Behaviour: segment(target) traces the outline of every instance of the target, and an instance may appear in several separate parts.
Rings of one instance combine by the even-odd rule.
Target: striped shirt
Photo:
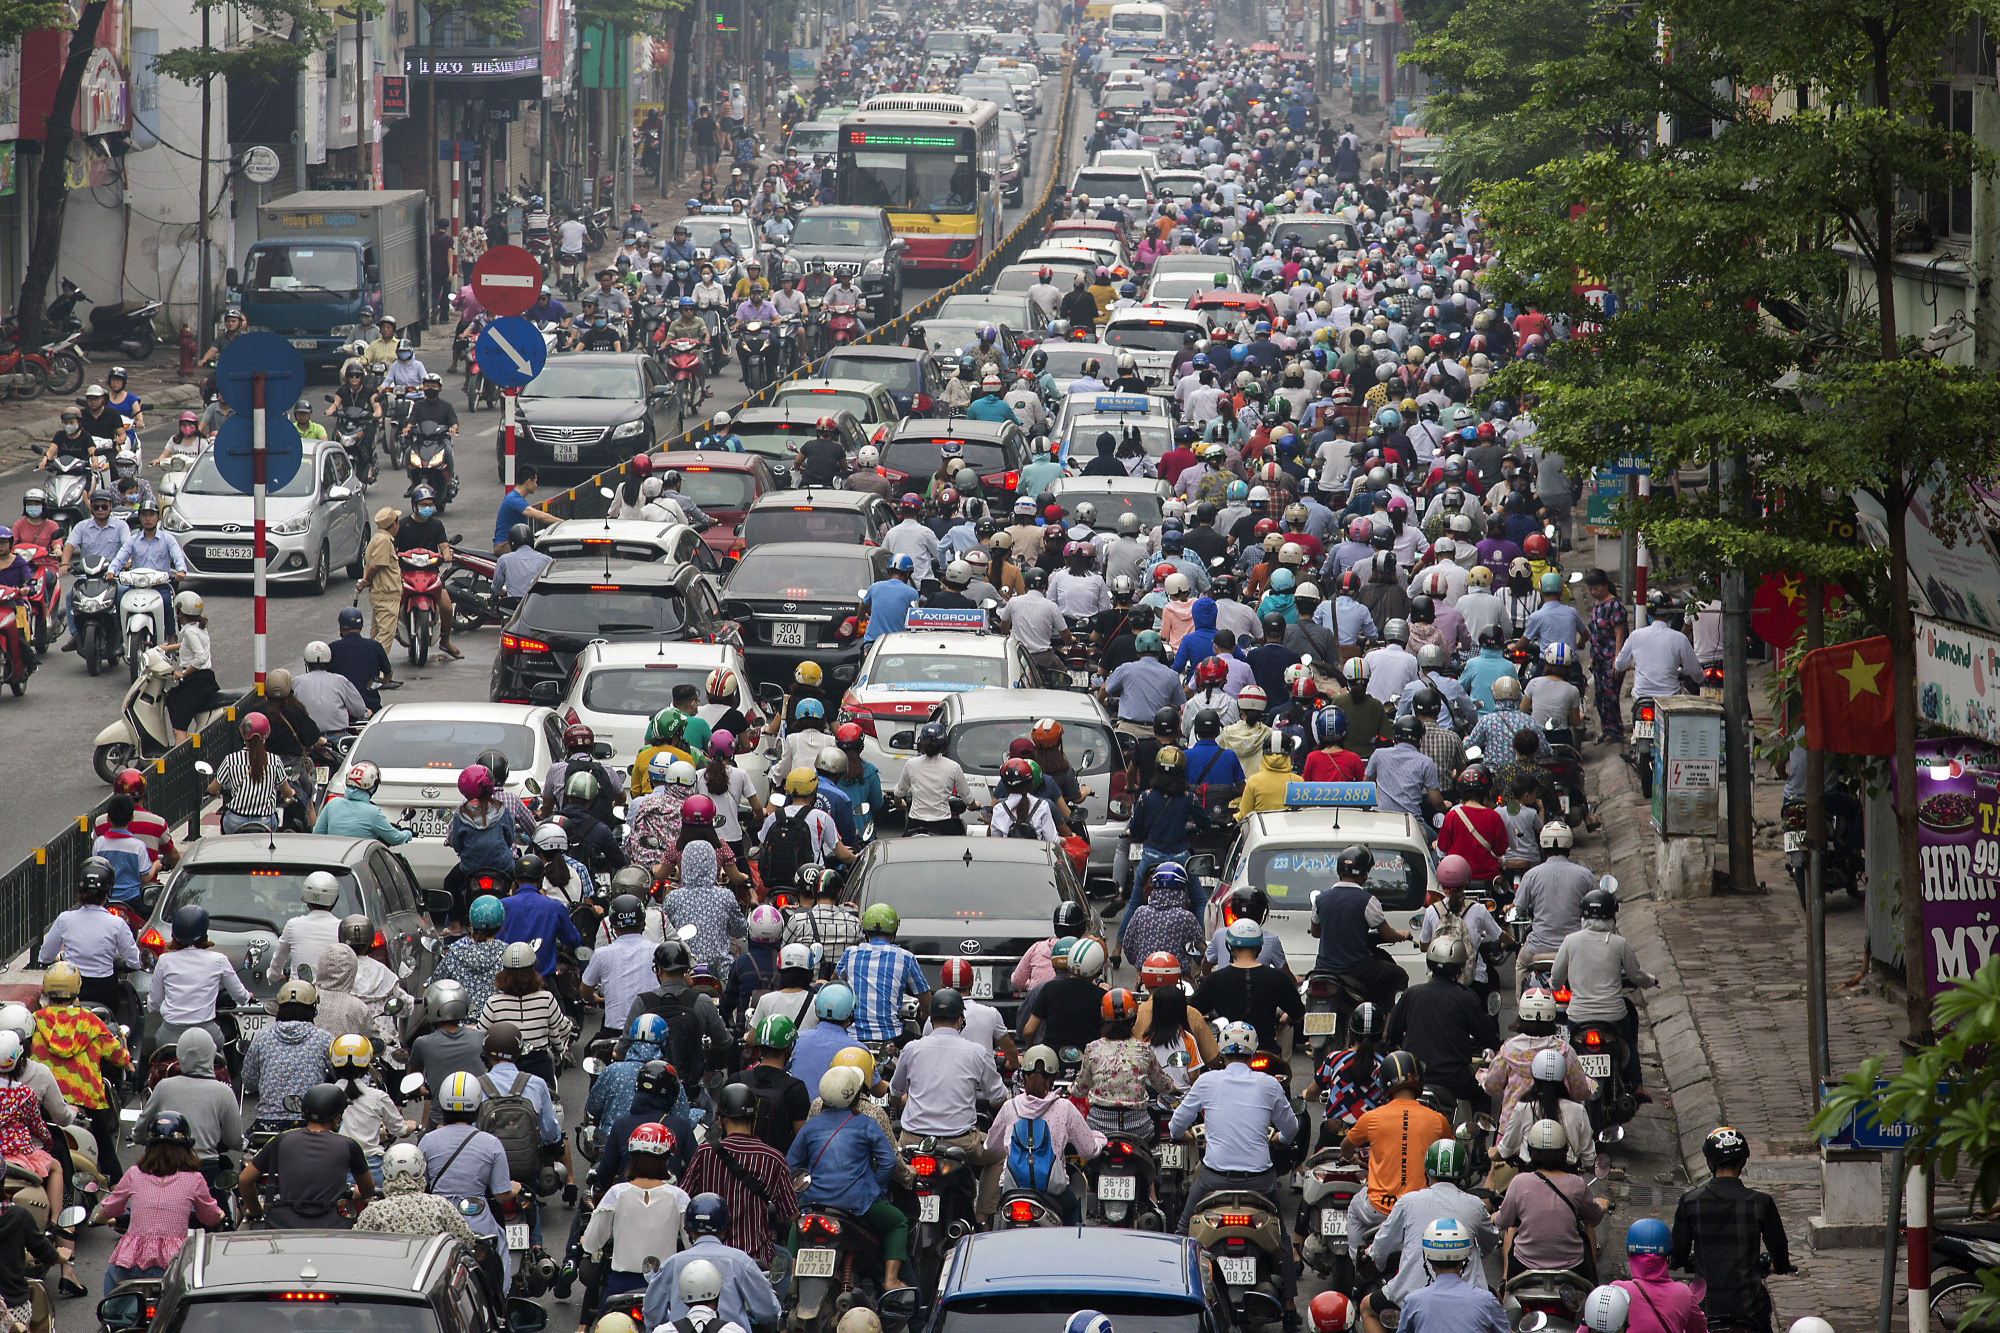
[[[752,1135],[730,1134],[718,1143],[713,1141],[701,1145],[692,1156],[683,1186],[691,1195],[710,1192],[720,1195],[728,1207],[729,1224],[721,1238],[727,1244],[749,1254],[763,1265],[770,1261],[774,1239],[770,1222],[774,1205],[779,1218],[789,1218],[799,1211],[786,1158]],[[760,1196],[721,1160],[724,1151],[751,1177],[761,1185],[768,1200]]]
[[[478,1015],[479,1026],[490,1030],[496,1022],[511,1022],[517,1027],[523,1052],[547,1051],[554,1053],[567,1045],[574,1032],[571,1021],[563,1014],[554,991],[545,989],[514,997],[495,989]]]
[[[856,1036],[863,1041],[887,1041],[902,1033],[901,1004],[902,994],[922,995],[931,989],[914,955],[886,939],[872,939],[847,951],[841,959],[836,974],[853,989],[857,1000],[854,1021]]]
[[[250,775],[247,750],[240,750],[226,757],[217,769],[215,779],[225,794],[225,805],[230,812],[248,818],[276,816],[281,804],[280,788],[285,779],[284,768],[276,756],[267,755],[262,783],[254,781]]]

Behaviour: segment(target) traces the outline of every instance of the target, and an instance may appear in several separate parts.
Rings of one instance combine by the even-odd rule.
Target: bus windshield
[[[974,208],[977,195],[977,175],[971,151],[885,149],[870,147],[853,151],[843,162],[841,175],[846,204],[900,211],[939,212],[965,212]]]

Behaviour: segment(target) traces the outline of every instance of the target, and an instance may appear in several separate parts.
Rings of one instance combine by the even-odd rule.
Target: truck
[[[424,190],[303,191],[263,204],[257,211],[258,240],[247,250],[241,270],[231,267],[226,276],[231,302],[241,309],[249,328],[273,331],[291,341],[309,368],[337,368],[360,327],[363,309],[394,317],[403,335],[417,342],[432,318],[429,261],[430,206]]]

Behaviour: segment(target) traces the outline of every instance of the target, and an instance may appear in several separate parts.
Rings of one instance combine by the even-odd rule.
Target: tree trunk
[[[677,179],[682,167],[682,154],[688,123],[686,112],[689,91],[690,59],[695,30],[695,14],[692,5],[686,5],[676,15],[673,37],[673,55],[662,132],[662,154],[671,154],[670,179]]]
[[[1889,575],[1891,605],[1888,632],[1891,647],[1899,867],[1906,1014],[1909,1036],[1923,1041],[1930,1026],[1929,980],[1923,924],[1923,898],[1919,832],[1915,791],[1917,706],[1915,680],[1916,647],[1913,614],[1908,588],[1909,554],[1907,531],[1909,488],[1900,478],[1884,491],[1891,560]]]
[[[107,0],[87,0],[71,33],[67,55],[56,89],[43,140],[36,186],[34,233],[16,311],[22,345],[36,348],[46,342],[46,293],[60,256],[63,214],[66,200],[67,149],[74,136],[72,120],[84,71],[94,46],[95,33],[107,5]]]

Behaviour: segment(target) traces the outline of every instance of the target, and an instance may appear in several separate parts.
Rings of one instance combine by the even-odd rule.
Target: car
[[[887,575],[889,553],[882,548],[848,544],[778,541],[748,549],[726,578],[722,590],[724,613],[735,622],[752,682],[777,682],[790,689],[799,662],[814,661],[829,680],[840,684],[854,677],[862,658],[860,593]]]
[[[891,428],[906,415],[888,389],[872,380],[853,378],[787,380],[777,388],[771,401],[773,406],[807,407],[820,412],[851,412],[870,438],[879,443]]]
[[[1210,331],[1203,317],[1185,311],[1141,306],[1111,312],[1099,333],[1100,340],[1123,353],[1131,353],[1145,379],[1164,384],[1171,362],[1187,343],[1189,334],[1197,341],[1207,338]]]
[[[562,717],[545,705],[462,702],[399,702],[383,706],[365,725],[350,754],[349,763],[371,762],[381,771],[381,784],[374,798],[378,806],[417,836],[397,850],[425,887],[439,887],[458,859],[442,840],[453,813],[462,802],[455,784],[459,772],[486,750],[498,749],[508,757],[507,791],[525,800],[534,801],[549,767],[562,757]],[[329,800],[345,790],[345,770],[330,775]]]
[[[1014,989],[1011,974],[1031,945],[1047,938],[1049,923],[1060,902],[1074,902],[1089,908],[1066,854],[1058,844],[1026,839],[942,836],[876,840],[865,847],[849,870],[841,899],[859,912],[880,903],[896,909],[900,919],[896,943],[915,955],[933,989],[940,984],[940,969],[947,960],[964,957],[973,967],[973,983],[965,995],[999,1009],[1012,1028],[1026,993]]]
[[[1146,91],[1134,83],[1107,87],[1099,101],[1099,114],[1122,123],[1128,121],[1140,113],[1152,110],[1152,99]]]
[[[550,357],[541,371],[519,392],[515,466],[534,464],[546,481],[582,479],[612,468],[638,452],[650,451],[678,433],[673,386],[652,356],[636,352],[567,352]],[[495,432],[496,460],[505,469],[503,432]]]
[[[1226,330],[1232,328],[1240,321],[1272,320],[1276,309],[1267,297],[1255,293],[1217,290],[1200,292],[1189,299],[1186,309],[1200,316],[1211,330]]]
[[[1136,430],[1143,450],[1155,463],[1172,448],[1173,424],[1169,418],[1138,413],[1114,413],[1086,412],[1073,415],[1066,419],[1059,434],[1059,456],[1066,464],[1073,459],[1079,465],[1086,465],[1097,457],[1096,438],[1103,432],[1120,438],[1128,430]]]
[[[1090,394],[1067,395],[1058,408],[1053,434],[1058,438],[1069,438],[1071,421],[1086,416],[1114,419],[1109,426],[1098,422],[1098,429],[1121,429],[1126,425],[1161,425],[1170,432],[1174,424],[1165,398],[1156,395]]]
[[[979,346],[979,329],[989,326],[995,328],[999,335],[996,344],[1002,356],[1002,380],[1010,379],[1012,370],[1019,357],[1019,334],[1007,323],[989,318],[950,318],[933,315],[912,323],[911,332],[920,332],[926,346],[933,354],[949,361],[956,358],[961,349],[970,349]]]
[[[348,454],[337,440],[307,441],[297,470],[283,486],[267,487],[266,576],[271,583],[302,584],[316,595],[326,590],[337,566],[358,578],[372,528],[363,486],[353,474]],[[191,574],[201,578],[232,581],[253,578],[255,561],[253,497],[224,481],[213,450],[201,451],[179,488],[165,503],[160,526],[181,544]]]
[[[987,805],[1012,741],[1027,734],[1038,720],[1052,717],[1064,727],[1063,748],[1082,785],[1089,790],[1080,814],[1090,843],[1089,872],[1094,879],[1109,879],[1115,845],[1122,835],[1134,793],[1126,793],[1124,753],[1108,715],[1095,697],[1084,692],[1039,689],[979,690],[947,696],[936,715],[947,730],[946,752],[963,767],[977,804]]]
[[[1059,73],[1067,52],[1067,39],[1065,34],[1057,32],[1036,32],[1033,36],[1038,67],[1046,74]]]
[[[710,260],[724,286],[733,286],[736,276],[732,271],[737,263],[763,259],[755,227],[746,216],[736,213],[729,205],[704,205],[696,212],[674,219],[673,226],[686,226],[698,260]],[[729,230],[731,241],[738,253],[738,259],[715,255],[724,227]]]
[[[1035,348],[1047,355],[1046,373],[1050,375],[1060,390],[1065,390],[1069,384],[1082,377],[1082,367],[1088,360],[1095,359],[1101,363],[1101,376],[1107,384],[1110,378],[1115,376],[1116,350],[1101,342],[1060,339],[1042,342]]]
[[[894,398],[898,412],[904,416],[929,412],[942,393],[943,376],[927,349],[885,344],[875,345],[851,345],[830,351],[820,362],[820,374],[827,379],[855,379],[872,381],[887,389]]]
[[[1237,290],[1241,275],[1240,265],[1232,255],[1164,254],[1155,259],[1151,272],[1155,278],[1165,274],[1196,275],[1212,279],[1218,272],[1236,280],[1227,285],[1229,290]]]
[[[839,721],[853,721],[863,730],[863,757],[878,766],[885,791],[893,788],[915,749],[891,744],[892,738],[905,738],[910,723],[920,723],[946,695],[977,689],[1029,688],[1037,683],[1037,674],[1011,636],[981,631],[927,627],[884,634],[868,648],[861,668],[843,696]],[[927,614],[919,607],[909,613],[910,621],[919,621]]]
[[[1028,437],[1021,427],[1011,422],[986,422],[962,418],[911,418],[901,424],[881,451],[881,468],[893,483],[921,490],[942,461],[942,445],[956,441],[961,447],[962,456],[978,475],[988,503],[1003,512],[1013,499],[1020,471],[1032,459]]]
[[[560,559],[545,567],[503,625],[489,684],[489,697],[496,702],[525,702],[537,681],[566,681],[579,652],[592,640],[653,642],[697,640],[735,631],[720,615],[720,602],[709,576],[694,562],[661,564],[606,557]]]
[[[1032,140],[1024,118],[1019,110],[1011,107],[1001,107],[998,121],[999,125],[1004,134],[1011,135],[1015,146],[1014,150],[1025,173],[1030,167],[1032,156]]]
[[[1123,255],[1126,242],[1123,230],[1118,223],[1087,218],[1064,218],[1051,224],[1046,232],[1047,244],[1053,245],[1062,243],[1062,238],[1082,238],[1095,240]]]
[[[837,119],[815,119],[794,124],[784,138],[784,151],[791,161],[809,163],[819,156],[824,156],[830,160],[837,155],[837,139],[839,124]]]
[[[733,672],[741,683],[750,680],[739,646],[734,643],[681,643],[666,645],[646,643],[591,643],[578,657],[566,689],[558,682],[539,682],[532,691],[538,702],[560,710],[562,717],[591,727],[597,739],[610,745],[614,754],[636,758],[643,748],[648,723],[659,711],[671,707],[674,688],[687,683],[702,691],[710,673],[719,668]],[[761,800],[768,796],[768,761],[775,747],[775,729],[761,737],[757,750],[737,758]],[[739,688],[739,708],[751,722],[763,722],[767,711],[752,701],[747,684]],[[723,706],[703,703],[698,714],[712,725],[725,711]]]
[[[335,878],[341,895],[332,910],[337,918],[364,913],[375,925],[387,954],[386,964],[402,976],[409,994],[420,995],[431,969],[437,934],[406,849],[389,849],[375,839],[278,832],[272,835],[203,837],[185,843],[182,858],[151,900],[147,921],[135,936],[149,968],[171,944],[173,915],[184,905],[199,904],[210,913],[210,944],[228,958],[256,1002],[269,1001],[286,978],[270,965],[273,949],[288,920],[306,910],[301,894],[307,875],[324,870]],[[144,1034],[149,1043],[160,1022],[158,1011],[146,1005],[149,972],[125,973],[138,998],[132,1012],[145,1011]],[[274,1012],[254,1007],[238,1010],[234,1021],[244,1040],[274,1020]],[[457,805],[456,770],[443,779]]]
[[[96,1308],[103,1333],[142,1333],[149,1329],[202,1333],[270,1320],[282,1329],[363,1328],[385,1333],[539,1333],[547,1327],[547,1311],[527,1298],[504,1299],[498,1290],[498,1266],[483,1271],[478,1257],[449,1235],[330,1230],[191,1231],[159,1279],[122,1282]]]
[[[998,73],[988,74],[969,74],[961,76],[955,89],[956,95],[994,103],[996,107],[1013,107],[1029,118],[1039,115],[1038,99],[1032,89],[1018,84]]]
[[[1092,156],[1091,167],[1111,169],[1126,168],[1144,171],[1150,175],[1158,170],[1158,157],[1150,150],[1114,149],[1105,149]]]
[[[851,458],[870,437],[850,411],[814,411],[807,403],[794,399],[787,402],[743,408],[735,414],[730,429],[749,453],[764,457],[780,490],[798,484],[795,455],[805,442],[815,437],[820,418],[832,415],[847,455]]]
[[[874,492],[822,487],[803,487],[762,497],[744,516],[737,545],[731,552],[739,559],[745,551],[770,542],[802,542],[877,545],[896,519],[890,503]]]
[[[1076,250],[1089,256],[1093,264],[1114,270],[1119,279],[1126,277],[1131,266],[1122,240],[1097,235],[1068,232],[1056,232],[1044,238],[1039,250]]]
[[[648,519],[565,519],[539,529],[534,535],[534,548],[554,559],[597,557],[666,563],[693,562],[711,570],[720,569],[719,559],[703,565],[705,542],[692,526],[679,523],[660,523]]]
[[[1000,163],[998,175],[998,184],[1004,206],[1020,205],[1024,197],[1028,161],[1026,138],[1004,123],[1000,129]]]
[[[1079,505],[1089,502],[1095,509],[1092,530],[1107,534],[1115,533],[1120,516],[1129,511],[1137,516],[1143,529],[1150,531],[1159,526],[1165,503],[1171,492],[1167,482],[1158,478],[1078,476],[1059,478],[1049,489],[1068,514],[1074,514]]]
[[[1152,180],[1155,200],[1164,194],[1178,202],[1186,201],[1208,188],[1211,183],[1202,171],[1176,169],[1156,171]]]
[[[1026,296],[1001,293],[978,294],[966,293],[946,297],[926,324],[942,320],[973,320],[990,323],[1014,330],[1032,330],[1041,323]]]
[[[865,300],[876,322],[886,322],[901,314],[903,299],[903,257],[908,242],[895,235],[885,209],[850,206],[816,206],[805,209],[795,220],[793,232],[781,256],[772,261],[785,275],[800,276],[812,261],[822,261],[833,274],[850,278]]]
[[[1356,250],[1361,246],[1354,224],[1341,215],[1328,213],[1291,213],[1267,219],[1265,230],[1282,252],[1295,244],[1314,251],[1330,240],[1340,250]]]
[[[1080,273],[1088,280],[1092,278],[1100,264],[1093,254],[1075,247],[1050,245],[1036,247],[1022,253],[1015,262],[1019,265],[1038,269],[1044,265],[1057,270],[1053,283],[1059,290],[1067,291],[1072,283],[1073,276]]]
[[[927,1333],[1041,1333],[1076,1309],[1093,1309],[1106,1314],[1114,1327],[1142,1328],[1149,1333],[1229,1333],[1234,1326],[1227,1289],[1213,1271],[1214,1260],[1190,1237],[1147,1230],[1095,1227],[1085,1231],[1059,1227],[1016,1226],[969,1235],[955,1246],[941,1276]]]
[[[1177,144],[1188,126],[1188,118],[1183,115],[1155,111],[1137,118],[1135,126],[1143,144],[1150,147]]]
[[[717,563],[710,569],[719,571],[734,545],[743,516],[756,499],[779,488],[769,462],[761,456],[714,450],[672,452],[654,455],[655,468],[672,468],[681,474],[680,492],[716,522],[699,536]]]
[[[978,74],[985,75],[996,73],[1005,78],[1014,86],[1017,104],[1030,116],[1038,114],[1039,107],[1040,76],[1032,62],[1008,57],[989,57],[981,58]]]
[[[1376,859],[1365,886],[1378,898],[1390,923],[1404,929],[1410,913],[1421,913],[1436,884],[1425,834],[1412,816],[1360,808],[1307,808],[1253,813],[1240,823],[1235,841],[1219,863],[1213,854],[1201,853],[1189,858],[1188,871],[1211,891],[1205,928],[1211,934],[1223,925],[1224,906],[1234,889],[1249,884],[1264,889],[1271,908],[1264,927],[1278,936],[1292,970],[1302,977],[1312,970],[1319,942],[1311,936],[1313,894],[1338,882],[1335,862],[1342,849],[1355,844],[1368,848]],[[1415,983],[1428,979],[1423,950],[1410,940],[1383,946]]]
[[[1240,279],[1219,271],[1201,272],[1156,271],[1151,275],[1143,300],[1148,307],[1171,310],[1184,310],[1195,296],[1211,291],[1235,292],[1241,290]],[[1204,319],[1199,337],[1206,340],[1210,331]],[[1220,284],[1215,281],[1218,275],[1224,279]]]

